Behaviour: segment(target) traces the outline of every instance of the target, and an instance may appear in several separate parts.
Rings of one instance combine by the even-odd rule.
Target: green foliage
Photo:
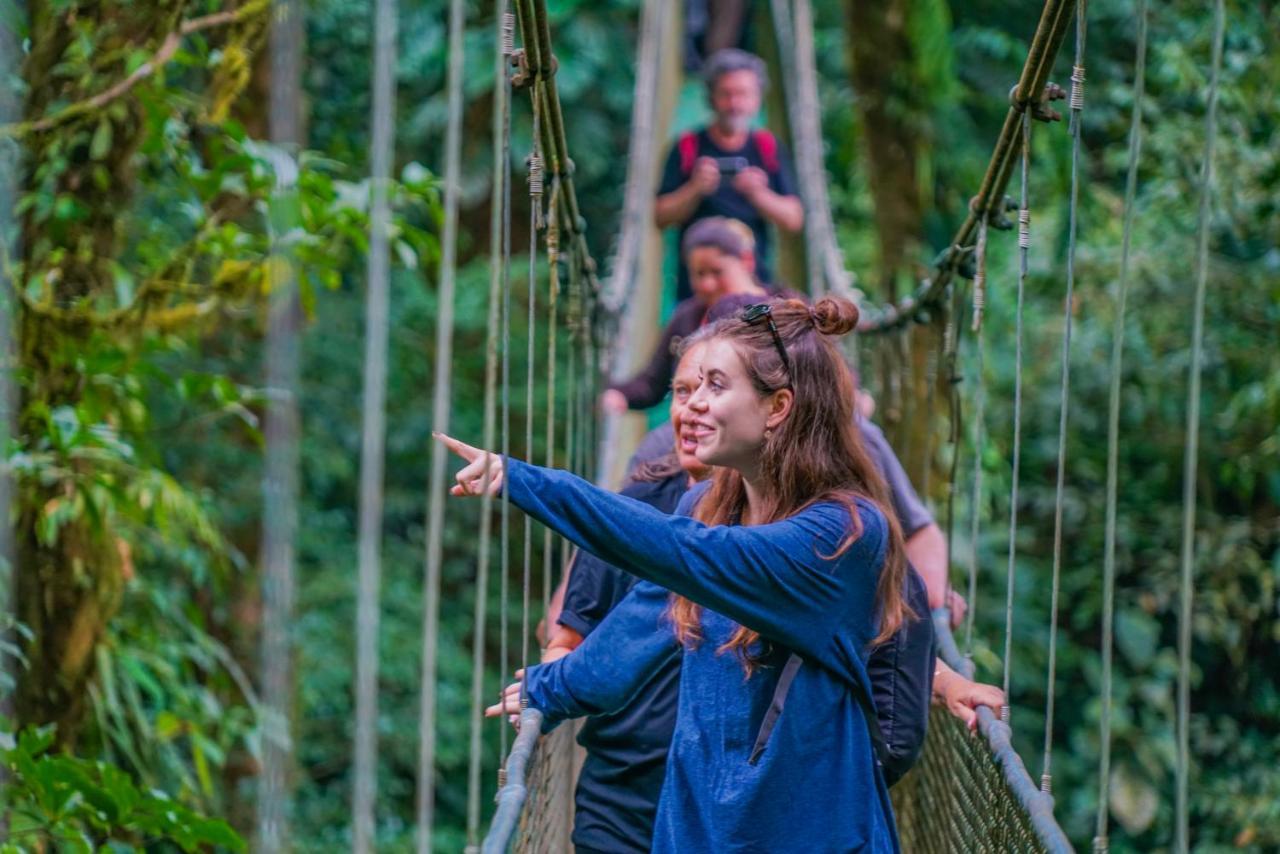
[[[127,773],[106,762],[93,761],[51,751],[53,737],[50,729],[25,729],[16,734],[0,731],[0,772],[6,775],[7,838],[0,844],[0,853],[13,854],[51,850],[77,852],[150,850],[167,842],[186,852],[211,850],[245,851],[244,842],[224,821],[205,817],[158,791],[138,786]]]

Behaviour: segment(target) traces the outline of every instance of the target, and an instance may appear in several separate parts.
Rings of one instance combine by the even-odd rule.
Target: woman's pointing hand
[[[476,448],[444,434],[433,432],[433,437],[451,451],[463,459],[468,464],[455,475],[456,484],[450,490],[451,494],[457,496],[479,496],[484,494],[497,495],[501,490],[504,479],[504,458],[500,455]]]

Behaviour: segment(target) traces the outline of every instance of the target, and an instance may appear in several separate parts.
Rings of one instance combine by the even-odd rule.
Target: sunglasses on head
[[[741,315],[741,320],[752,327],[762,320],[766,321],[774,343],[788,377],[792,377],[793,373],[790,361],[779,332],[772,317],[772,306],[766,303],[748,305],[744,308]]]

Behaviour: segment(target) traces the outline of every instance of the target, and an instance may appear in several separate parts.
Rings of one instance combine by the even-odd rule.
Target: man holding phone
[[[755,236],[757,273],[764,282],[772,282],[768,223],[790,233],[801,230],[805,218],[792,171],[775,137],[769,131],[750,127],[760,109],[765,83],[765,65],[758,57],[738,49],[724,49],[711,56],[704,67],[708,96],[714,116],[711,126],[681,136],[669,154],[655,204],[655,220],[658,227],[679,226],[681,237],[690,224],[704,217],[721,216],[737,219],[748,225]],[[682,261],[679,266],[677,300],[691,295],[687,272]]]

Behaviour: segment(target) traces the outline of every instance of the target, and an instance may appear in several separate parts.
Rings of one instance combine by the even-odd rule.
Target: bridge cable
[[[386,423],[387,359],[389,327],[390,270],[389,243],[390,219],[388,188],[394,157],[395,66],[397,17],[394,0],[376,0],[374,15],[374,64],[372,90],[370,157],[370,238],[368,255],[358,523],[357,648],[355,674],[356,711],[352,800],[353,851],[363,854],[374,849],[376,841],[375,803],[377,780],[377,740],[382,518],[383,513]]]
[[[973,474],[970,504],[970,550],[968,566],[967,607],[965,634],[965,656],[971,663],[973,654],[973,634],[976,611],[977,582],[981,525],[983,455],[985,444],[985,393],[983,316],[986,294],[988,222],[986,216],[980,221],[975,252],[975,273],[972,298],[973,313],[971,327],[974,334],[975,393],[974,398]]]
[[[504,265],[502,261],[504,208],[508,205],[505,183],[506,167],[509,156],[509,101],[510,79],[508,59],[512,41],[511,25],[506,12],[506,0],[498,0],[493,118],[494,150],[490,220],[490,279],[489,283],[484,400],[483,446],[487,457],[496,439],[499,329]],[[490,468],[487,463],[483,477],[474,623],[466,836],[468,854],[478,851],[481,807],[481,771],[484,695],[485,637],[493,496],[488,491]]]
[[[445,152],[443,232],[437,307],[432,419],[432,432],[448,434],[451,420],[452,358],[459,198],[461,187],[461,142],[465,48],[465,0],[450,0],[447,118]],[[428,498],[426,544],[424,560],[424,598],[421,694],[419,717],[419,755],[416,800],[417,854],[430,854],[434,818],[436,689],[444,513],[447,496],[445,481],[449,457],[447,449],[439,442],[432,442]]]
[[[1028,271],[1030,240],[1030,211],[1028,197],[1031,148],[1031,116],[1029,110],[1022,113],[1021,156],[1021,185],[1019,209],[1019,263],[1015,327],[1015,372],[1013,426],[1012,477],[1009,502],[1008,557],[1006,585],[1005,630],[1002,686],[1005,696],[1005,703],[1001,709],[1001,720],[1008,725],[1010,717],[1009,703],[1012,650],[1012,640],[1017,542],[1018,494],[1021,454],[1022,385],[1024,313],[1025,285]]]
[[[1190,760],[1189,739],[1192,621],[1197,473],[1205,302],[1208,270],[1208,251],[1213,181],[1213,162],[1225,22],[1224,1],[1215,0],[1211,69],[1206,108],[1204,148],[1201,175],[1196,253],[1196,284],[1195,288],[1183,479],[1183,512],[1178,633],[1179,644],[1177,721],[1176,828],[1176,851],[1189,851],[1189,821],[1188,784]]]
[[[547,387],[545,430],[545,465],[551,469],[555,464],[557,414],[556,393],[558,358],[557,353],[560,280],[559,276],[560,258],[560,229],[559,225],[561,184],[558,176],[553,177],[548,209],[546,236],[549,278],[547,362]],[[554,575],[553,562],[554,535],[550,527],[544,527],[543,552],[543,613],[549,618]],[[548,638],[553,627],[548,624],[544,630],[544,638]]]
[[[298,521],[299,412],[298,407],[300,317],[298,260],[287,237],[298,225],[297,211],[298,151],[301,140],[300,102],[303,43],[303,10],[298,0],[273,0],[269,40],[270,64],[269,127],[275,180],[270,205],[271,275],[266,340],[266,394],[262,534],[259,558],[262,580],[262,630],[260,642],[263,717],[261,782],[258,788],[256,850],[272,854],[290,849],[293,790],[292,710],[294,677],[292,624],[295,601],[295,543]]]
[[[1105,533],[1104,546],[1103,612],[1101,631],[1101,694],[1098,810],[1092,848],[1096,854],[1106,854],[1109,850],[1108,832],[1113,682],[1112,670],[1114,617],[1120,392],[1124,350],[1125,321],[1133,224],[1136,212],[1137,177],[1142,145],[1142,111],[1145,89],[1145,73],[1147,46],[1147,0],[1138,0],[1134,78],[1119,272],[1116,288],[1109,390]]]
[[[542,226],[543,171],[540,138],[539,88],[536,81],[530,90],[532,105],[532,144],[527,163],[527,182],[530,199],[527,298],[525,428],[525,459],[532,458],[534,445],[535,375],[536,362],[538,233]],[[525,515],[523,529],[520,667],[524,668],[530,664],[529,651],[532,580],[532,546],[533,520]]]
[[[1085,66],[1084,55],[1087,27],[1087,0],[1079,0],[1076,6],[1076,41],[1070,100],[1071,163],[1068,236],[1066,260],[1066,290],[1064,298],[1064,329],[1061,354],[1060,411],[1054,513],[1054,531],[1052,553],[1052,572],[1043,761],[1040,785],[1043,793],[1052,794],[1052,733],[1055,708],[1055,693],[1064,501],[1070,392],[1070,362],[1078,223],[1078,201],[1080,178],[1079,164],[1083,121]]]
[[[510,89],[508,92],[508,106],[503,118],[503,146],[506,152],[503,165],[502,228],[501,274],[502,284],[500,383],[500,452],[504,460],[510,459],[511,409],[511,329],[512,298],[510,273],[511,239],[511,199],[512,169],[510,153],[511,125]],[[505,685],[510,673],[509,652],[509,615],[511,548],[511,503],[503,499],[500,503],[500,525],[499,542],[500,556],[499,609],[499,677],[497,701],[501,702]],[[514,42],[515,16],[508,10],[502,17],[504,48],[508,66],[506,74],[510,74],[511,59],[515,52]],[[505,784],[509,727],[499,718],[499,755],[498,788]]]

